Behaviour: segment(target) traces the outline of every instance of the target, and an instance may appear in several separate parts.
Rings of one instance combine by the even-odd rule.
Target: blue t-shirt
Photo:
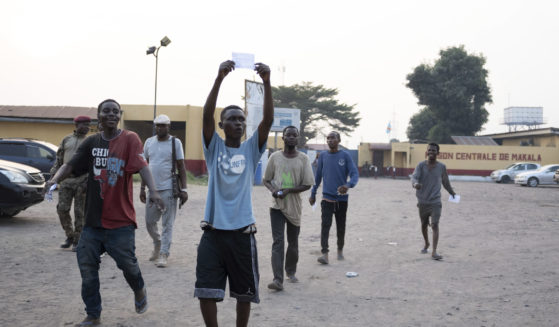
[[[256,222],[252,211],[252,191],[255,172],[259,161],[266,147],[265,143],[259,150],[258,143],[258,132],[253,133],[251,137],[242,143],[239,148],[226,147],[224,140],[215,132],[207,148],[202,136],[203,148],[207,167],[209,174],[208,189],[204,220],[211,223],[216,229],[225,230],[236,230]]]
[[[315,184],[312,188],[311,192],[311,196],[316,196],[317,189],[323,179],[324,182],[322,195],[324,199],[336,201],[348,201],[348,194],[342,195],[338,194],[337,190],[339,186],[345,185],[352,189],[357,184],[358,180],[358,171],[353,161],[348,153],[340,150],[335,153],[332,153],[328,151],[321,152],[319,156],[316,173],[315,174]],[[348,183],[348,175],[350,179]]]

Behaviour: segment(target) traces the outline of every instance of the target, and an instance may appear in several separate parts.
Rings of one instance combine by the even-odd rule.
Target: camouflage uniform
[[[65,232],[67,238],[71,240],[73,244],[77,244],[84,224],[84,215],[86,192],[87,174],[76,177],[71,175],[59,184],[59,193],[57,209],[61,225]],[[85,135],[81,137],[75,132],[65,137],[62,141],[58,150],[56,162],[50,172],[52,177],[60,167],[71,159],[79,146],[85,139]],[[74,200],[74,226],[72,226],[72,219],[70,215],[72,200]]]

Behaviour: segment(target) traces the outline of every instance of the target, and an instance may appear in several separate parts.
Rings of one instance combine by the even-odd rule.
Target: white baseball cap
[[[170,119],[167,115],[161,114],[162,115],[158,115],[154,120],[154,124],[169,124],[171,123]]]

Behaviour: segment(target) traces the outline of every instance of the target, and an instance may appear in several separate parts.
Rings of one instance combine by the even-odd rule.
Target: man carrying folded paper
[[[439,236],[439,228],[438,228],[442,207],[440,190],[441,192],[441,183],[453,198],[456,194],[450,184],[445,164],[437,161],[437,156],[439,153],[439,145],[435,143],[428,144],[427,154],[428,160],[420,162],[415,169],[411,177],[412,185],[416,190],[416,196],[418,200],[419,215],[421,220],[421,228],[425,243],[424,247],[420,253],[428,253],[429,243],[428,233],[429,217],[431,217],[431,227],[433,231],[433,239],[432,260],[441,260],[443,257],[436,252]]]

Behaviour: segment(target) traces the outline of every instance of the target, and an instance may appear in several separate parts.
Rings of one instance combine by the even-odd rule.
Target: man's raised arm
[[[262,147],[267,140],[271,127],[273,123],[274,115],[274,111],[272,93],[270,79],[270,69],[267,65],[260,63],[255,64],[255,69],[259,75],[262,79],[264,86],[264,97],[263,114],[263,118],[258,127],[259,147]]]
[[[228,73],[234,70],[235,63],[231,59],[220,64],[219,70],[213,86],[207,98],[206,102],[204,106],[203,115],[203,126],[202,128],[203,136],[206,147],[208,147],[210,143],[212,137],[215,131],[215,122],[214,115],[216,107],[217,98],[222,81],[226,77]]]

